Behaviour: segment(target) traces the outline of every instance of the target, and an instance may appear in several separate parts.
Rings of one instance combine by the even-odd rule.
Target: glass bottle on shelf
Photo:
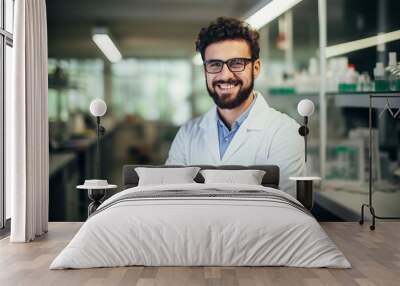
[[[396,75],[397,65],[397,57],[396,52],[390,52],[389,55],[389,60],[388,65],[385,69],[385,76],[389,83],[389,90],[394,91],[398,90],[397,87],[400,84],[396,83],[399,81],[399,77],[400,76]]]
[[[363,71],[365,72],[362,72],[358,79],[358,91],[364,92],[367,91],[371,91],[373,88],[371,79],[368,73],[369,72]]]
[[[400,91],[400,66],[399,64],[396,68],[395,73],[395,89],[396,91]]]
[[[380,91],[386,91],[390,90],[389,87],[389,82],[386,77],[385,75],[385,71],[383,63],[377,61],[376,66],[374,69],[374,85],[375,91],[379,92]]]

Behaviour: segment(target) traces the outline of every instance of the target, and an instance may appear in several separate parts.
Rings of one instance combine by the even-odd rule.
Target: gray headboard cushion
[[[210,169],[233,170],[241,170],[254,169],[267,171],[262,180],[262,185],[278,189],[279,187],[279,167],[275,165],[253,165],[249,166],[231,165],[222,165],[218,166],[208,165],[190,165],[193,166],[199,167],[202,169]],[[161,165],[157,166],[153,165],[123,165],[123,177],[122,179],[123,189],[134,187],[138,185],[139,178],[135,170],[136,167],[161,168],[175,168],[186,167],[188,166],[176,165]],[[194,180],[199,183],[204,183],[204,179],[200,173],[198,173]]]

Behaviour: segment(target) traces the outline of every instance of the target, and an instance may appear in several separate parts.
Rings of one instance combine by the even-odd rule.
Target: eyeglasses
[[[250,62],[253,62],[253,59],[249,58],[233,58],[225,61],[219,60],[208,60],[204,62],[204,66],[207,73],[214,74],[221,72],[223,68],[224,64],[226,64],[228,68],[231,72],[239,72],[243,71]]]

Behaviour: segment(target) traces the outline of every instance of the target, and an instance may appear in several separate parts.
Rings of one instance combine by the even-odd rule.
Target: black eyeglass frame
[[[249,63],[252,63],[256,60],[252,58],[233,58],[226,60],[226,61],[215,59],[204,61],[203,65],[206,72],[210,74],[215,74],[219,73],[223,70],[223,66],[226,64],[229,70],[233,73],[240,72],[244,71]],[[230,66],[230,63],[234,60],[243,60],[244,62],[243,68],[240,70],[232,70]],[[208,64],[212,62],[217,62],[222,63],[221,67],[219,71],[212,72],[208,71],[207,67],[207,63]]]

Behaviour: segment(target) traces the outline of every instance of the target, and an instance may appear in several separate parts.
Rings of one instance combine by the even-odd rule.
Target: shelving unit
[[[382,216],[397,215],[400,211],[400,191],[393,191],[399,185],[400,177],[397,170],[400,166],[400,142],[398,138],[400,118],[394,120],[387,115],[375,122],[388,100],[395,113],[400,107],[400,98],[395,96],[400,93],[393,91],[331,92],[337,87],[344,88],[343,83],[348,83],[349,77],[342,71],[340,61],[333,62],[327,67],[329,57],[345,56],[349,58],[351,64],[356,64],[358,72],[367,71],[371,77],[372,65],[376,62],[385,62],[388,52],[397,50],[389,43],[395,40],[386,39],[386,52],[378,49],[382,36],[376,39],[377,51],[376,59],[373,53],[362,65],[356,52],[364,48],[358,46],[352,51],[338,49],[342,46],[349,46],[359,41],[377,31],[381,31],[384,27],[378,26],[361,34],[348,31],[328,37],[327,28],[328,24],[327,13],[334,5],[327,5],[327,0],[318,0],[306,8],[312,16],[311,8],[318,6],[318,35],[314,32],[308,40],[309,50],[301,50],[302,54],[296,54],[298,48],[302,48],[300,40],[287,49],[274,48],[274,39],[268,38],[269,53],[266,57],[275,73],[270,73],[260,89],[270,101],[271,106],[287,114],[296,120],[300,120],[296,111],[297,103],[304,98],[308,98],[316,104],[316,115],[313,119],[311,131],[314,140],[313,156],[313,173],[322,177],[323,181],[317,197],[326,203],[321,206],[339,214],[347,214],[347,218],[355,221],[359,220],[359,208],[362,202],[368,202],[368,112],[371,108],[374,121],[372,126],[378,130],[379,137],[375,146],[374,154],[378,152],[377,158],[382,165],[382,175],[374,186],[374,204]],[[296,66],[293,62],[291,67],[300,70],[297,74],[290,70],[285,57],[280,56],[288,50],[295,54]],[[358,155],[351,157],[350,151],[340,150],[343,146],[347,147],[352,140],[360,142]],[[316,73],[310,60],[307,70],[307,58],[319,58],[318,72]],[[374,86],[368,79],[364,77],[360,88],[369,89]],[[265,32],[275,36],[277,27],[272,25]],[[296,21],[297,9],[305,9],[305,5],[292,8],[293,17]],[[297,31],[302,31],[294,24],[291,33],[298,39]],[[377,98],[370,109],[369,99],[370,95]],[[355,166],[359,167],[358,177],[351,172]],[[320,78],[320,87],[318,91],[314,81]],[[399,28],[391,26],[386,33]],[[315,48],[316,53],[306,53]],[[281,78],[277,76],[283,70],[284,72]],[[350,83],[359,83],[360,78]],[[276,88],[269,93],[266,89]],[[371,53],[365,50],[359,53]],[[340,207],[346,208],[348,212],[344,211]],[[386,8],[378,4],[380,9]],[[282,65],[277,67],[277,61]],[[330,25],[333,20],[329,18]],[[374,42],[369,47],[374,47]],[[352,6],[355,10],[358,6]],[[358,160],[356,165],[354,160]]]
[[[389,92],[367,92],[345,93],[327,93],[327,96],[334,96],[334,103],[336,107],[350,107],[369,108],[370,105],[369,100],[369,96],[372,95],[377,98],[382,97],[386,98],[387,97],[389,98],[391,107],[400,108],[400,98],[396,97],[399,94],[391,91]],[[384,108],[386,101],[379,101],[371,108]]]
[[[326,93],[326,97],[334,99],[334,105],[337,107],[346,107],[365,108],[369,108],[369,100],[368,95],[372,94],[378,97],[389,97],[389,101],[391,106],[395,108],[400,108],[400,99],[396,97],[394,98],[390,98],[394,95],[399,95],[395,92],[391,91],[389,92],[356,92],[352,93],[338,92],[330,92]],[[271,97],[290,98],[295,98],[300,100],[303,98],[310,98],[315,104],[319,103],[319,93],[292,93],[294,94],[278,95],[270,95]],[[386,102],[379,101],[372,108],[384,108]]]
[[[372,135],[372,119],[373,99],[381,99],[388,98],[388,95],[376,94],[371,94],[368,96],[369,100],[369,190],[368,188],[369,204],[362,204],[361,209],[361,218],[359,222],[362,225],[364,222],[364,208],[369,208],[372,218],[372,225],[370,225],[370,230],[375,230],[375,220],[376,218],[384,220],[396,220],[400,219],[400,217],[396,216],[388,217],[390,216],[380,216],[375,213],[375,209],[373,205],[373,195],[372,197],[373,189],[372,166],[372,146],[373,142]],[[400,99],[400,94],[396,94],[391,96]]]

